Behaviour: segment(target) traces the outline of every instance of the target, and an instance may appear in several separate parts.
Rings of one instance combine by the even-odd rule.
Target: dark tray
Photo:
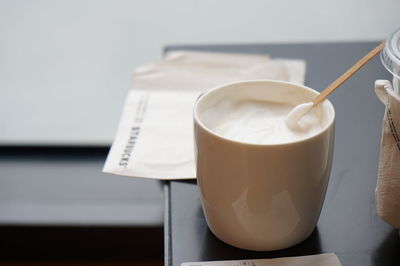
[[[291,248],[273,252],[251,252],[232,247],[218,240],[208,229],[202,210],[197,186],[195,182],[172,182],[166,187],[167,215],[165,222],[166,265],[178,266],[183,262],[198,261],[243,259],[309,255],[335,251],[344,266],[354,265],[363,266],[400,265],[400,244],[398,231],[382,221],[376,214],[374,191],[376,183],[380,144],[381,121],[384,113],[384,106],[376,97],[374,91],[374,80],[379,79],[392,79],[381,64],[378,56],[329,96],[336,109],[336,132],[333,163],[330,181],[325,201],[318,224],[313,234],[305,241]],[[280,57],[305,59],[307,63],[306,85],[317,90],[322,90],[360,58],[378,44],[377,42],[365,42],[361,43],[324,43],[302,44],[242,45],[176,46],[167,49],[181,49],[269,54],[273,57]]]

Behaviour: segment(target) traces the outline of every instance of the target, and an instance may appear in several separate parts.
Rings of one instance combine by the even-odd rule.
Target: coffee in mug
[[[309,236],[315,227],[321,210],[329,178],[332,160],[335,115],[333,105],[327,100],[315,107],[297,122],[288,124],[286,118],[289,112],[298,104],[311,101],[318,93],[307,87],[287,82],[264,80],[233,83],[212,89],[201,96],[195,104],[194,114],[195,151],[197,175],[203,209],[210,230],[221,240],[231,245],[244,249],[265,251],[286,248],[300,242]]]

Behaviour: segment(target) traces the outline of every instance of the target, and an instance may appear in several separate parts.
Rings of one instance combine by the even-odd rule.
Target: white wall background
[[[297,0],[255,0],[251,1],[237,0],[150,0],[144,1],[102,0],[0,0],[0,143],[46,142],[50,143],[64,141],[75,142],[109,143],[113,137],[126,93],[130,86],[130,73],[135,66],[160,58],[163,46],[168,44],[245,43],[349,41],[378,40],[385,39],[391,32],[400,27],[400,0],[394,0]]]

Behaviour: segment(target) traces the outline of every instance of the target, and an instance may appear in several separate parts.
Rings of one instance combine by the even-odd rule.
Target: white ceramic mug
[[[309,101],[318,93],[307,87],[287,82],[264,80],[232,83],[212,89],[200,96],[194,107],[195,152],[197,175],[203,209],[210,230],[221,240],[231,245],[248,250],[268,251],[286,248],[302,241],[311,234],[317,223],[325,196],[332,162],[335,112],[329,100],[322,103],[329,114],[327,126],[313,136],[294,142],[270,145],[264,144],[251,144],[227,139],[216,134],[207,127],[207,121],[203,121],[202,112],[213,106],[220,100],[227,97],[240,97],[244,99],[272,101],[271,97],[276,97],[276,89],[290,102],[292,96],[303,102]]]

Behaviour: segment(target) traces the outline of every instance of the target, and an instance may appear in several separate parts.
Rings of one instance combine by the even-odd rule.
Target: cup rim
[[[202,121],[199,118],[197,112],[199,102],[210,93],[217,90],[232,86],[245,84],[258,83],[282,84],[296,87],[300,87],[304,89],[309,90],[317,95],[321,93],[306,86],[286,81],[263,79],[257,79],[253,80],[246,80],[230,82],[211,88],[199,95],[199,96],[196,100],[193,110],[194,123],[198,125],[205,131],[215,137],[223,141],[239,145],[259,147],[264,147],[283,146],[296,144],[308,141],[319,136],[325,132],[334,125],[336,116],[335,110],[332,103],[327,99],[323,101],[327,102],[332,112],[331,120],[317,133],[301,139],[293,141],[281,143],[264,144],[256,143],[245,142],[229,139],[219,135],[214,132],[204,125]]]

